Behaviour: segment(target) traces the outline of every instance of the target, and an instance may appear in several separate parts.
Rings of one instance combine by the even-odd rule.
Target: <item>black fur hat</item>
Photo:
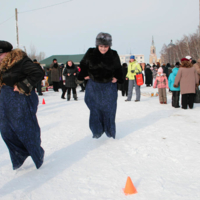
[[[0,40],[0,53],[8,52],[12,50],[13,48],[12,44],[8,43],[10,42]]]
[[[96,46],[103,45],[113,46],[112,45],[112,36],[110,34],[101,32],[101,33],[98,34],[96,38]]]

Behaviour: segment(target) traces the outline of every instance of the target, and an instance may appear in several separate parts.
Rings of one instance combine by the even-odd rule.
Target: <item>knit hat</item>
[[[131,54],[130,59],[135,59],[135,57],[136,56],[132,55]]]
[[[12,50],[13,48],[12,44],[6,41],[4,41],[0,40],[0,53],[8,52]]]
[[[37,62],[37,59],[34,59],[33,62]]]
[[[182,58],[181,61],[181,62],[185,61],[189,61],[190,60],[186,58]]]
[[[161,66],[158,70],[158,74],[159,72],[162,73],[163,73],[163,70]]]
[[[103,45],[113,46],[112,45],[112,36],[110,34],[101,32],[101,33],[98,34],[96,38],[96,46]]]

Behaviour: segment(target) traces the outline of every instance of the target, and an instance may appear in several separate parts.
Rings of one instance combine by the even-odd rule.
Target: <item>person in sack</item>
[[[193,66],[189,59],[185,58],[182,58],[181,61],[181,65],[179,70],[177,74],[175,79],[174,86],[176,89],[179,85],[180,82],[180,90],[182,97],[182,109],[187,109],[188,104],[191,110],[193,107],[196,90],[196,86],[197,88],[199,83],[199,78],[196,71],[195,67],[193,67]]]
[[[112,37],[110,34],[101,32],[97,35],[96,40],[96,48],[89,48],[85,55],[80,63],[81,70],[78,76],[78,80],[88,80],[86,85],[85,96],[85,101],[90,111],[90,116],[89,125],[91,130],[93,134],[93,138],[100,138],[105,131],[107,137],[111,137],[115,138],[116,134],[115,118],[116,114],[118,93],[117,88],[117,83],[123,84],[123,74],[121,65],[119,57],[117,51],[111,49],[112,43]]]
[[[159,98],[160,104],[167,104],[167,99],[166,88],[168,88],[168,81],[166,76],[163,72],[163,70],[161,66],[158,70],[158,72],[156,78],[154,82],[153,88],[157,88],[156,87],[158,88]]]
[[[151,87],[152,85],[153,74],[151,68],[150,70],[150,65],[148,64],[146,65],[145,74],[145,81],[146,87]]]
[[[174,84],[175,78],[178,72],[180,65],[180,64],[178,61],[175,66],[172,70],[172,72],[169,77],[168,81],[169,85],[169,88],[172,93],[172,107],[176,108],[180,108],[179,103],[180,89],[180,85],[176,88],[175,89]]]
[[[51,71],[51,80],[53,83],[53,90],[56,92],[58,92],[60,80],[60,67],[58,66],[57,59],[53,59],[53,63],[50,65]]]
[[[0,132],[2,137],[8,148],[14,171],[15,170],[22,166],[22,165],[28,156],[31,156],[33,161],[35,164],[37,169],[40,168],[43,163],[44,151],[41,146],[40,129],[37,118],[36,114],[39,101],[38,102],[38,97],[33,88],[35,86],[43,79],[45,74],[42,68],[38,64],[34,64],[31,60],[26,53],[19,49],[12,50],[13,46],[8,42],[4,41],[0,41],[0,85],[1,89],[0,100]]]
[[[77,88],[76,79],[78,74],[78,70],[77,68],[72,61],[67,61],[66,63],[66,67],[63,73],[63,74],[65,77],[65,86],[67,89],[67,101],[70,101],[71,95],[71,89],[73,93],[73,97],[75,101],[79,100],[77,99],[76,86]],[[65,95],[66,94],[63,94],[63,98]]]
[[[136,74],[142,72],[142,70],[139,63],[135,60],[135,56],[133,55],[131,56],[130,57],[130,62],[128,66],[128,71],[126,76],[126,80],[130,81],[129,82],[128,87],[128,98],[124,101],[131,101],[132,98],[133,88],[135,86],[136,95],[136,99],[135,102],[141,101],[140,100],[141,94],[140,90],[140,86],[137,85],[136,82],[135,78]]]

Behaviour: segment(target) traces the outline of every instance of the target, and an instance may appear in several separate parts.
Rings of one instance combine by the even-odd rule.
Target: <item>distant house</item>
[[[79,65],[84,55],[85,54],[78,54],[74,55],[53,55],[41,61],[40,62],[41,66],[46,67],[44,68],[48,68],[53,61],[53,59],[57,59],[58,64],[66,64],[66,62],[70,60],[74,62],[75,65]]]

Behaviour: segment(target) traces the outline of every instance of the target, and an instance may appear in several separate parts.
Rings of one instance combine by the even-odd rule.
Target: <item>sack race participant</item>
[[[98,33],[96,40],[96,48],[89,48],[87,52],[80,63],[81,70],[78,76],[78,80],[88,80],[86,87],[85,94],[85,101],[87,105],[90,110],[90,118],[89,125],[91,130],[93,134],[93,138],[99,138],[105,132],[107,136],[115,138],[116,133],[115,120],[116,111],[117,105],[117,96],[118,98],[117,89],[117,83],[123,83],[123,75],[119,57],[116,51],[111,50],[112,38],[110,34],[106,33]]]
[[[8,148],[13,166],[14,170],[19,168],[24,162],[28,156],[31,156],[36,166],[36,168],[40,168],[43,162],[44,152],[43,148],[41,147],[40,130],[37,119],[36,115],[38,103],[38,97],[33,88],[35,86],[42,80],[44,76],[44,72],[40,66],[34,63],[27,57],[26,53],[19,49],[12,50],[12,45],[8,42],[4,41],[0,41],[0,85],[1,89],[0,100],[0,129],[1,135]]]

